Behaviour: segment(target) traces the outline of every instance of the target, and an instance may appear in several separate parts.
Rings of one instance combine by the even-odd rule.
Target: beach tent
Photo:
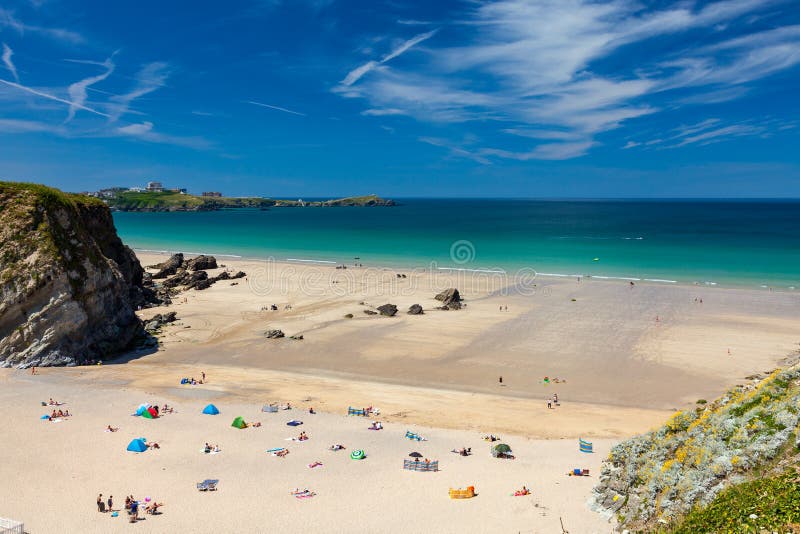
[[[143,411],[141,414],[142,417],[148,419],[153,419],[158,418],[158,412],[152,407],[150,407]]]
[[[351,459],[356,460],[361,460],[365,458],[366,456],[365,452],[362,450],[353,450],[350,455]]]
[[[247,427],[247,425],[243,418],[244,417],[239,416],[234,419],[231,426],[236,427],[234,428],[242,429]]]
[[[500,458],[508,456],[511,452],[511,448],[506,444],[501,443],[492,447],[491,452],[493,457]]]
[[[144,452],[148,449],[144,439],[138,438],[131,441],[127,447],[127,451],[136,452]]]
[[[204,408],[202,413],[205,414],[212,415],[216,415],[220,413],[217,407],[213,404],[209,404]]]
[[[40,419],[44,420],[48,420],[50,419],[50,415],[45,414],[40,417]]]
[[[276,405],[264,405],[262,408],[262,412],[271,413],[277,413],[278,411],[278,406]]]

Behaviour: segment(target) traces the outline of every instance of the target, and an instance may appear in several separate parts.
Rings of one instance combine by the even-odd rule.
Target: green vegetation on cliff
[[[123,191],[118,193],[112,198],[108,200],[108,205],[113,209],[121,211],[210,211],[222,209],[243,208],[294,207],[356,207],[389,206],[394,205],[393,201],[383,199],[375,195],[352,197],[323,201],[277,200],[255,197],[207,197],[171,192],[145,192]]]
[[[752,384],[733,388],[712,403],[700,403],[693,409],[676,412],[661,428],[627,440],[614,447],[603,468],[593,499],[598,508],[616,516],[621,527],[637,532],[758,532],[762,527],[769,531],[788,532],[788,524],[800,520],[800,493],[794,481],[800,455],[798,447],[798,423],[800,419],[800,364],[780,369]]]
[[[204,197],[172,192],[143,192],[125,191],[119,193],[113,198],[108,201],[109,207],[122,211],[207,211],[228,208],[260,208],[275,205],[273,200],[261,198]]]

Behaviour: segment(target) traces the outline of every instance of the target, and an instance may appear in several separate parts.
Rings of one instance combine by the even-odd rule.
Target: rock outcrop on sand
[[[184,264],[184,257],[182,253],[176,253],[164,262],[147,268],[151,268],[158,269],[156,273],[152,274],[152,279],[162,279],[175,274]]]
[[[239,271],[232,274],[225,270],[212,278],[204,270],[209,269],[216,269],[218,265],[215,257],[211,256],[201,255],[185,261],[183,253],[176,253],[164,262],[147,267],[158,271],[153,274],[146,274],[146,284],[153,280],[164,279],[156,290],[164,293],[163,298],[167,300],[172,296],[170,290],[181,288],[185,290],[192,289],[201,290],[206,289],[218,281],[223,280],[232,280],[245,277],[246,273]]]
[[[418,304],[412,304],[409,308],[407,312],[407,314],[412,315],[420,315],[424,313],[422,306]]]
[[[133,311],[156,298],[152,291],[142,286],[143,270],[134,254],[117,236],[110,210],[103,202],[86,196],[66,194],[54,189],[32,184],[0,182],[0,337],[0,367],[74,365],[105,358],[128,347],[142,331],[141,323]]]
[[[283,331],[278,329],[271,329],[266,332],[265,335],[268,339],[276,339],[285,337],[285,335]]]
[[[217,269],[217,263],[216,258],[212,256],[201,255],[186,261],[186,268],[190,271],[194,271],[212,269]]]
[[[156,314],[149,320],[145,322],[144,327],[145,331],[152,334],[158,332],[164,325],[177,321],[177,312],[173,311],[162,314]]]
[[[376,308],[381,315],[390,317],[395,316],[398,310],[397,306],[393,304],[387,303]]]
[[[450,288],[441,292],[435,296],[435,299],[442,302],[444,304],[438,309],[451,310],[458,310],[462,308],[462,299],[457,288]]]

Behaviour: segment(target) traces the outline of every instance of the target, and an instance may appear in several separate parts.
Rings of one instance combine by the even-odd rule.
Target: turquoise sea
[[[439,268],[515,271],[522,268],[534,269],[541,275],[583,275],[658,280],[667,283],[694,283],[789,289],[800,288],[800,201],[665,201],[601,200],[571,201],[446,199],[399,199],[400,205],[387,208],[276,208],[268,210],[230,210],[214,212],[153,213],[114,213],[115,224],[124,242],[139,250],[197,253],[353,264],[355,256],[366,266],[430,267],[432,262]]]

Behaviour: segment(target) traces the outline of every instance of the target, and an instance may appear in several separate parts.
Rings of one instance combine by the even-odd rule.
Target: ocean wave
[[[437,270],[460,271],[470,272],[487,273],[504,274],[507,272],[503,270],[477,269],[457,268],[445,267],[437,267]]]
[[[649,279],[645,278],[644,281],[662,283],[679,283],[675,280],[661,279]]]
[[[339,262],[327,260],[302,259],[292,258],[286,258],[285,262],[286,261],[295,262],[309,263],[332,264],[338,264]]]
[[[218,257],[224,257],[240,259],[244,256],[239,255],[229,254],[225,254],[210,252],[181,251],[163,250],[151,249],[133,248],[134,251],[149,253],[166,254],[172,254],[181,253],[187,255],[195,256],[204,255],[208,255]]]

